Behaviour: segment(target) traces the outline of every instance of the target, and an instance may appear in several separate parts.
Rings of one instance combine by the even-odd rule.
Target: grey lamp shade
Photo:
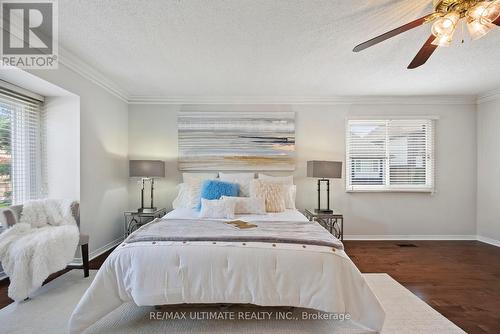
[[[142,177],[146,178],[159,177],[165,177],[165,162],[157,160],[129,160],[129,177]]]
[[[342,162],[336,161],[307,161],[307,177],[324,178],[342,178]]]

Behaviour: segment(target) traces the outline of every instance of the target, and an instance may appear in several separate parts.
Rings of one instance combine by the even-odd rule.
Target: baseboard
[[[500,247],[500,240],[498,240],[478,235],[477,238],[478,241],[492,245],[499,247]]]
[[[345,235],[343,240],[355,240],[376,241],[381,240],[379,241],[388,240],[478,240],[476,235],[472,235]]]
[[[99,256],[123,242],[124,238],[125,237],[120,237],[97,249],[89,253],[89,260],[91,260]],[[75,257],[73,261],[69,264],[72,265],[82,265],[83,262],[81,257]]]

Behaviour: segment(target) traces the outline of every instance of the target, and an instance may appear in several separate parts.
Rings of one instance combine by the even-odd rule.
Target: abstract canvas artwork
[[[290,171],[295,169],[295,113],[291,112],[179,112],[178,117],[179,170],[183,171],[226,170],[271,171],[269,170]]]

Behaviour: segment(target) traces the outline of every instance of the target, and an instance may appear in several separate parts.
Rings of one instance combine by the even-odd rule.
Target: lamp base
[[[140,208],[139,207],[138,212],[145,213],[152,213],[157,211],[157,208],[155,207],[151,207],[153,208]]]
[[[315,209],[315,211],[314,209],[315,213],[325,214],[329,214],[333,213],[333,210],[321,209]]]

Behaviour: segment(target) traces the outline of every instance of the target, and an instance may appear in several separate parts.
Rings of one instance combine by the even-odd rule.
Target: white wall
[[[477,126],[478,141],[477,158],[478,163],[477,174],[477,232],[478,236],[490,239],[500,245],[500,167],[500,150],[499,146],[500,140],[500,99],[482,103],[478,105]]]
[[[181,175],[177,170],[177,132],[176,115],[179,110],[222,111],[296,111],[296,133],[297,169],[294,174],[298,189],[297,202],[298,208],[314,207],[316,203],[316,181],[306,177],[306,161],[314,159],[335,160],[345,160],[345,118],[351,115],[438,115],[436,152],[437,168],[437,194],[407,193],[345,193],[343,180],[333,180],[333,205],[343,211],[346,220],[345,233],[349,235],[443,235],[470,236],[476,234],[476,178],[476,144],[475,105],[267,105],[156,105],[129,105],[129,154],[131,159],[160,159],[166,161],[167,177],[157,183],[156,195],[157,205],[169,208],[176,194],[175,186],[181,179]],[[135,182],[129,181],[129,201],[131,208],[139,205],[139,189]]]
[[[60,64],[58,70],[39,70],[30,72],[47,81],[79,96],[80,100],[80,182],[81,222],[82,230],[90,235],[90,242],[89,247],[92,255],[123,237],[123,211],[128,210],[128,197],[127,193],[128,175],[128,104],[99,86]]]
[[[60,198],[80,200],[80,99],[76,96],[50,96],[45,99],[44,108],[45,142],[46,152],[45,156],[46,166],[46,172],[47,194],[49,198]]]

